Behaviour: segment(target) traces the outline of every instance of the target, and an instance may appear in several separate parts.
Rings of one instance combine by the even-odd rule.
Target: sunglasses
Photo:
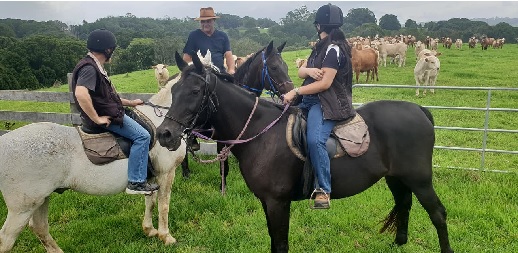
[[[201,20],[200,23],[210,23],[214,20],[209,20],[211,19],[207,20]]]

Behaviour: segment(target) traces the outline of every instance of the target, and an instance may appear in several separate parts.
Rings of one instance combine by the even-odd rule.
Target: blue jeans
[[[128,163],[128,181],[136,183],[145,182],[147,177],[147,164],[149,152],[150,139],[151,139],[149,132],[133,119],[126,115],[125,114],[123,121],[123,126],[112,124],[107,128],[110,131],[132,140],[133,143],[131,147]]]
[[[336,123],[334,120],[324,120],[319,98],[316,96],[304,96],[302,102],[299,107],[308,111],[307,122],[307,141],[309,157],[317,178],[315,189],[322,188],[327,193],[331,192],[330,158],[326,149],[326,142],[330,135]]]

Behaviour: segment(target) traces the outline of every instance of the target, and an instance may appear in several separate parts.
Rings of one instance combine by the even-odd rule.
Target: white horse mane
[[[199,49],[197,52],[198,57],[203,65],[211,68],[217,71],[217,72],[221,72],[219,68],[212,63],[212,61],[210,49],[208,49],[204,57],[203,55],[202,57],[201,52]],[[189,65],[191,65],[194,63],[190,62]]]

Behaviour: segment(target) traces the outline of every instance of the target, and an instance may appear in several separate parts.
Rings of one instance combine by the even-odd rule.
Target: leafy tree
[[[289,12],[286,14],[285,18],[281,18],[281,23],[284,25],[295,24],[299,22],[303,22],[308,21],[312,13],[307,9],[306,5],[303,5],[303,6],[299,8]]]
[[[257,27],[256,22],[256,20],[255,19],[248,16],[246,16],[244,17],[242,22],[244,27],[250,29],[250,28],[254,28]]]
[[[411,19],[407,19],[405,23],[405,28],[418,28],[417,22]]]
[[[238,56],[245,56],[251,53],[254,53],[262,47],[262,45],[257,42],[256,41],[245,37],[237,40],[231,39],[230,40],[232,47],[232,53]]]
[[[376,18],[373,12],[371,11],[367,8],[353,8],[355,9],[350,9],[344,19],[344,23],[347,23],[351,25],[353,29],[366,23],[372,23],[376,24],[377,22]]]
[[[273,26],[277,25],[277,23],[268,18],[258,18],[256,22],[259,27],[264,28],[269,28]]]
[[[365,37],[370,36],[370,38],[374,38],[377,33],[380,36],[385,36],[383,29],[380,28],[377,24],[371,23],[366,23],[358,27],[351,32],[351,37],[354,36],[360,36]]]
[[[221,17],[217,22],[218,26],[223,28],[226,29],[238,28],[238,27],[242,26],[242,21],[240,17],[236,15],[226,14],[220,13],[216,13],[216,15]]]
[[[181,53],[185,44],[185,42],[182,38],[178,37],[164,37],[166,38],[155,39],[153,47],[154,54],[153,61],[153,65],[161,63],[171,65],[176,64],[174,54],[175,51]]]
[[[14,29],[10,26],[9,25],[0,23],[0,36],[7,37],[16,37],[16,35]]]
[[[241,36],[239,30],[235,28],[233,28],[228,30],[227,29],[227,34],[229,37],[230,38],[236,39],[236,40],[240,38]]]
[[[398,16],[396,16],[392,14],[386,14],[380,18],[379,26],[383,29],[393,31],[397,31],[401,29],[401,25],[397,17]]]
[[[491,33],[494,38],[506,38],[506,40],[507,40],[518,37],[518,34],[516,29],[507,23],[503,22],[502,22],[495,25],[493,30],[492,33]]]

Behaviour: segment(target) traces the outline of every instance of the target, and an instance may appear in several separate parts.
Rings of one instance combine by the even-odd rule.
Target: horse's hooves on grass
[[[171,245],[176,243],[177,242],[176,239],[169,234],[164,235],[166,236],[159,236],[162,241],[163,241],[165,245]]]
[[[158,235],[158,230],[154,228],[146,228],[148,229],[144,229],[144,233],[149,237],[154,237]]]

